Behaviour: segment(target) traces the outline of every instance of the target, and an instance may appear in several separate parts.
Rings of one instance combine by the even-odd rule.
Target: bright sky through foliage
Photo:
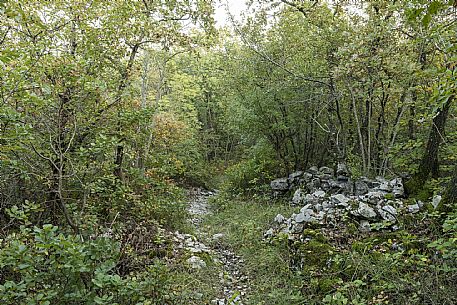
[[[224,26],[230,24],[229,17],[227,10],[228,6],[230,13],[236,18],[234,19],[239,19],[242,11],[246,10],[246,0],[219,0],[216,4],[215,15],[215,19],[218,26]]]

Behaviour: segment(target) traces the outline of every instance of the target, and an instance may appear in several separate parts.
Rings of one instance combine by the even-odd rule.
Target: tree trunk
[[[450,107],[455,96],[451,96],[439,111],[437,115],[434,117],[427,144],[427,146],[417,172],[406,184],[406,192],[409,194],[416,194],[422,190],[425,183],[431,174],[434,177],[438,177],[439,173],[439,165],[438,156],[440,144],[443,142],[444,136],[445,126]]]

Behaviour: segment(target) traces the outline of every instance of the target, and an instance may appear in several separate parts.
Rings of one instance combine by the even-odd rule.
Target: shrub
[[[169,281],[165,267],[156,263],[146,267],[144,272],[122,277],[116,273],[115,268],[120,255],[118,243],[108,238],[97,238],[93,240],[83,241],[78,236],[60,234],[58,227],[51,225],[45,225],[41,228],[36,227],[32,230],[23,227],[20,233],[11,234],[4,240],[0,254],[0,304],[164,304],[167,289]]]

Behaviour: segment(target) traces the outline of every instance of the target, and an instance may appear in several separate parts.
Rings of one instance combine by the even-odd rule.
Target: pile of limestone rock
[[[270,183],[275,196],[290,194],[293,205],[301,207],[300,211],[287,218],[279,213],[274,220],[275,225],[265,233],[265,237],[270,237],[280,232],[292,235],[302,233],[305,228],[312,226],[337,226],[341,221],[349,218],[359,225],[359,230],[365,232],[369,231],[372,223],[382,222],[394,229],[399,215],[403,213],[418,213],[424,204],[420,202],[405,206],[402,199],[405,195],[401,177],[388,180],[382,177],[371,179],[363,177],[353,180],[345,164],[338,164],[336,170],[328,167],[318,168],[314,166],[305,171],[300,171],[293,173],[286,178],[279,178]],[[434,199],[432,204],[436,207],[440,200],[439,196]]]

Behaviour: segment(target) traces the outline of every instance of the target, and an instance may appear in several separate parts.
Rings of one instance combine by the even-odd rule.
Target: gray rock
[[[395,198],[403,198],[405,194],[403,187],[399,188],[401,187],[395,187],[394,189],[393,187],[392,194],[393,194]]]
[[[330,190],[332,193],[338,193],[345,188],[345,186],[346,182],[343,181],[329,180],[329,184]]]
[[[304,224],[302,223],[298,223],[294,225],[293,225],[290,231],[292,233],[297,234],[303,232],[304,228]]]
[[[367,233],[371,231],[370,223],[366,220],[362,220],[359,225],[359,231],[365,233]]]
[[[325,192],[326,190],[326,192],[330,190],[330,185],[327,181],[323,181],[322,183],[321,181],[321,187]]]
[[[384,193],[377,191],[371,191],[373,192],[369,192],[363,197],[365,197],[367,201],[373,204],[377,204],[383,200],[384,200]]]
[[[313,179],[313,174],[309,173],[310,172],[305,172],[302,177],[304,180],[304,181],[308,182],[311,181],[312,177]]]
[[[432,201],[432,205],[434,208],[435,209],[437,208],[442,199],[442,196],[438,195],[437,195],[433,197]]]
[[[225,235],[222,233],[217,233],[213,235],[212,238],[213,241],[218,241],[222,239],[222,237],[223,239]]]
[[[302,175],[303,177],[304,172],[302,171],[296,171],[298,172],[291,173],[288,178],[291,180],[294,180],[301,177]]]
[[[264,234],[264,238],[270,238],[274,236],[274,230],[271,228],[267,230]]]
[[[374,179],[377,181],[382,184],[383,183],[388,183],[388,182],[385,178],[381,176],[378,176]]]
[[[333,176],[334,172],[332,171],[334,170],[328,167],[322,166],[324,167],[322,167],[318,170],[323,174],[324,174],[328,175]]]
[[[379,190],[385,192],[390,192],[392,190],[391,187],[390,187],[388,182],[384,182],[379,186]]]
[[[200,257],[196,256],[191,256],[188,260],[187,258],[187,263],[189,264],[191,268],[196,269],[200,269],[206,267],[206,264]]]
[[[379,208],[378,211],[379,215],[385,220],[390,221],[394,221],[396,220],[397,212],[395,208],[393,206],[389,205],[385,205],[385,206]]]
[[[408,207],[407,208],[409,213],[418,213],[420,210],[420,206],[418,204],[414,204],[412,205],[408,205]]]
[[[303,199],[303,203],[308,204],[314,205],[318,203],[319,202],[319,198],[314,196],[313,194],[306,194],[304,198]]]
[[[293,203],[297,205],[298,204],[300,204],[303,200],[303,198],[304,200],[302,191],[299,187],[299,189],[297,189],[294,193],[292,200]]]
[[[349,176],[349,172],[345,163],[338,163],[337,168],[337,172],[336,172],[338,176],[343,176],[347,177]]]
[[[362,195],[368,193],[369,189],[368,185],[363,181],[359,181],[361,180],[355,182],[355,194],[358,195]]]
[[[272,181],[271,181],[270,185],[273,190],[276,191],[287,191],[289,188],[289,183],[287,178],[280,178]]]
[[[317,188],[319,188],[321,184],[321,182],[319,178],[313,178],[311,181],[311,183],[312,187]]]
[[[327,181],[333,178],[333,176],[329,174],[321,174],[317,176],[320,180],[324,180]]]
[[[313,212],[313,211],[310,204],[309,204],[305,206],[300,209],[300,213],[307,214],[312,214]]]
[[[346,195],[340,194],[335,194],[337,195],[332,195],[330,198],[332,203],[336,205],[345,207],[348,206],[350,199],[345,196]]]
[[[328,201],[324,201],[322,204],[323,211],[328,211],[329,209],[334,207],[334,204],[332,202]]]
[[[281,224],[285,221],[285,217],[283,215],[279,214],[277,214],[275,218],[274,217],[274,221],[278,224]]]
[[[319,191],[315,191],[312,195],[313,197],[318,198],[324,198],[326,196],[326,192],[321,190],[317,190]]]
[[[401,179],[400,178],[396,178],[392,180],[389,183],[392,188],[392,193],[395,197],[396,198],[400,198],[404,197],[404,187]]]
[[[337,181],[343,182],[347,182],[349,179],[347,176],[339,175],[337,177]]]
[[[359,216],[369,219],[373,219],[377,217],[377,215],[374,209],[365,203],[361,202],[360,202],[358,207],[357,211],[356,211]]]
[[[303,212],[301,212],[295,216],[294,220],[298,223],[309,222],[314,222],[316,219],[312,210],[307,210]],[[309,211],[311,212],[308,212]]]
[[[318,174],[319,172],[318,168],[315,166],[313,166],[309,168],[308,171],[310,173],[314,175]]]

